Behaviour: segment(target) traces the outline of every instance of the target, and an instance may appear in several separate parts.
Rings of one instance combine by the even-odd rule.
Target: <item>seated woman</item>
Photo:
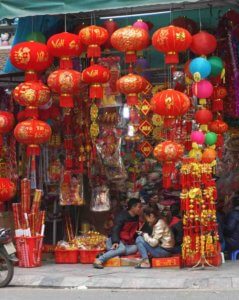
[[[147,234],[149,233],[138,232],[139,235],[136,240],[136,244],[139,251],[143,260],[135,267],[138,268],[151,268],[148,253],[153,257],[169,257],[173,248],[175,243],[173,235],[170,229],[166,223],[161,219],[158,208],[156,207],[148,207],[144,209],[144,216],[147,222],[152,228],[152,235]]]

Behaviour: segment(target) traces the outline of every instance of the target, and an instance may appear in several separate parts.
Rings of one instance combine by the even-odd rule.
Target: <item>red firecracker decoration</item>
[[[107,30],[109,36],[107,40],[104,45],[104,47],[107,51],[108,50],[112,48],[111,39],[112,34],[118,29],[118,25],[113,19],[109,19],[104,22],[102,26]]]
[[[20,105],[28,107],[29,117],[37,117],[38,113],[38,107],[45,104],[49,102],[51,94],[49,88],[40,81],[32,81],[28,82],[24,82],[20,84],[14,89],[13,94],[14,100],[20,104]]]
[[[72,68],[72,62],[71,58],[75,57],[80,56],[83,50],[83,46],[78,35],[66,32],[61,32],[63,33],[56,34],[50,37],[50,38],[47,43],[47,47],[49,51],[50,54],[55,57],[59,57],[60,59],[60,68],[63,69],[68,69]]]
[[[133,105],[137,105],[138,103],[138,94],[144,91],[145,87],[145,80],[142,76],[130,73],[130,74],[124,76],[118,79],[116,84],[117,86],[117,90],[121,93],[125,94],[127,99],[127,104],[131,106]]]
[[[205,56],[215,51],[215,50],[217,46],[217,41],[215,37],[215,36],[212,35],[205,31],[200,31],[200,32],[194,35],[193,34],[192,40],[191,47],[190,45],[190,50],[194,53],[198,55],[205,55]]]
[[[31,41],[29,42],[24,42],[17,44],[11,49],[10,56],[11,63],[17,68],[26,72],[25,79],[26,81],[31,80],[35,80],[37,77],[36,72],[41,72],[48,68],[52,63],[52,58],[49,53],[46,45],[38,42]]]
[[[151,100],[151,107],[154,113],[167,117],[177,117],[182,115],[186,113],[188,110],[190,106],[190,99],[183,93],[172,89],[168,89],[155,94]]]
[[[143,29],[139,28],[136,28],[132,26],[128,26],[119,29],[114,32],[111,37],[111,43],[114,48],[118,50],[118,51],[125,52],[126,56],[126,63],[130,63],[135,62],[137,58],[136,53],[137,51],[141,51],[149,46],[149,35],[147,31]]]
[[[80,40],[83,44],[87,46],[87,56],[90,57],[100,57],[101,55],[101,51],[100,46],[104,44],[107,40],[109,36],[108,32],[105,28],[98,26],[92,25],[84,28],[80,30],[79,34]]]
[[[102,84],[106,83],[109,81],[110,77],[110,70],[100,65],[95,64],[85,69],[82,73],[82,81],[90,85],[90,98],[92,99],[96,98],[101,99],[103,98],[103,89]]]
[[[0,111],[0,150],[3,144],[3,139],[2,135],[7,133],[11,131],[14,125],[14,118],[13,114],[5,111]]]
[[[212,100],[212,111],[214,112],[223,111],[223,100],[227,95],[227,91],[225,87],[223,86],[215,86],[213,91]]]
[[[16,193],[16,187],[15,185],[10,179],[6,178],[0,178],[0,202],[3,202],[8,201],[14,197]]]
[[[40,149],[39,145],[48,142],[51,136],[51,127],[46,123],[39,120],[35,120],[33,119],[31,120],[27,120],[17,124],[17,125],[14,130],[14,135],[16,139],[19,143],[22,143],[28,145],[27,150],[27,154],[28,156],[35,155],[40,155]]]
[[[179,160],[182,156],[184,152],[184,146],[181,145],[172,141],[165,141],[165,142],[158,144],[154,149],[154,155],[158,161],[162,162],[163,164],[162,175],[163,173],[163,187],[167,189],[171,187],[172,186],[171,177],[175,171],[175,162]]]
[[[152,45],[159,51],[165,53],[165,63],[168,64],[177,64],[179,61],[178,52],[181,52],[187,50],[191,44],[192,38],[191,34],[185,29],[171,25],[170,26],[161,28],[156,31],[153,35],[152,40]]]
[[[50,74],[47,81],[49,87],[52,91],[52,92],[56,93],[60,95],[60,106],[63,107],[70,108],[74,107],[73,96],[73,95],[78,93],[79,92],[81,77],[81,73],[74,70],[57,70]]]

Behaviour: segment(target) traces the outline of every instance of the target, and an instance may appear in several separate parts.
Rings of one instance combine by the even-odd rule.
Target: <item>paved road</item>
[[[100,290],[97,289],[91,290],[80,290],[76,288],[70,289],[49,289],[27,288],[18,288],[15,287],[11,288],[0,289],[0,299],[3,300],[57,300],[104,300],[108,299],[113,300],[123,300],[121,299],[130,300],[187,300],[228,300],[232,299],[235,300],[239,299],[239,290],[210,291],[208,290],[160,290]]]

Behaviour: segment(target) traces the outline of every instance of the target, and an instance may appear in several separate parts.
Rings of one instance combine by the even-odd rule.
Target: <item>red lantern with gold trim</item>
[[[133,105],[137,105],[138,103],[138,94],[144,91],[145,89],[145,80],[142,76],[131,73],[129,74],[124,76],[118,79],[116,84],[117,86],[117,90],[121,93],[126,94],[127,104],[131,106]]]
[[[49,102],[51,94],[49,88],[40,81],[32,81],[30,82],[24,82],[20,84],[14,89],[13,94],[14,100],[23,106],[27,106],[29,113],[31,110],[32,114],[33,115],[28,115],[33,117],[37,115],[37,111],[38,107],[45,104]]]
[[[153,34],[152,39],[152,45],[159,51],[165,53],[165,63],[168,64],[177,64],[179,61],[178,52],[181,52],[187,50],[191,44],[192,38],[191,34],[185,29],[171,25],[170,26],[161,28],[159,29]]]
[[[175,142],[171,141],[166,141],[164,142],[159,144],[154,148],[154,152],[153,152],[155,157],[158,161],[163,163],[163,167],[162,171],[163,177],[163,187],[167,189],[171,187],[172,186],[171,177],[172,175],[175,171],[175,162],[179,160],[183,155],[184,151],[184,146]]]
[[[109,36],[108,32],[105,28],[98,26],[92,25],[84,28],[80,30],[79,34],[80,40],[83,44],[87,46],[87,56],[90,57],[100,57],[101,53],[101,49],[100,46],[104,44],[107,40]]]
[[[214,112],[223,111],[223,100],[227,95],[227,89],[223,86],[215,86],[213,91],[212,100],[212,111]]]
[[[16,187],[15,185],[10,179],[6,178],[0,178],[0,202],[5,202],[10,200],[15,196],[16,192]]]
[[[35,155],[40,155],[40,149],[39,145],[48,142],[51,136],[52,130],[51,132],[51,127],[46,123],[39,120],[31,119],[32,120],[28,120],[18,123],[14,130],[14,135],[17,141],[20,143],[28,145],[27,150],[27,154],[28,156]]]
[[[2,135],[7,133],[11,131],[14,125],[14,118],[13,114],[5,111],[0,111],[0,148],[2,147],[3,143],[3,139]]]
[[[56,93],[60,95],[60,106],[63,107],[70,108],[74,107],[73,96],[73,95],[78,93],[79,92],[81,77],[81,73],[77,71],[69,69],[70,70],[60,70],[62,69],[54,71],[50,74],[47,81],[48,85],[52,92]]]
[[[24,42],[17,44],[11,49],[10,56],[11,63],[17,68],[26,72],[25,79],[26,81],[31,80],[36,80],[37,76],[36,72],[41,72],[48,68],[52,63],[52,58],[49,53],[46,45],[38,42],[31,41],[29,42]]]
[[[198,55],[205,55],[205,56],[215,51],[215,50],[217,46],[217,41],[214,35],[207,33],[209,32],[204,31],[200,31],[200,32],[194,35],[193,34],[192,41],[190,46],[190,50],[194,53]]]
[[[103,98],[103,89],[102,84],[106,83],[109,81],[110,77],[110,70],[100,65],[95,64],[85,69],[82,73],[82,81],[90,85],[90,98],[92,99],[96,98],[100,99]]]
[[[136,53],[137,51],[141,51],[149,46],[149,35],[147,31],[143,29],[139,28],[136,28],[132,26],[128,26],[119,29],[114,32],[111,37],[111,43],[113,47],[119,51],[127,53],[126,54],[126,63],[130,63],[135,62],[137,58]]]
[[[56,34],[50,37],[50,38],[47,43],[47,47],[49,51],[50,54],[55,57],[59,57],[60,59],[60,68],[63,69],[68,69],[72,68],[72,62],[71,58],[75,57],[80,56],[83,50],[83,46],[78,35],[66,32],[61,32],[63,33]]]

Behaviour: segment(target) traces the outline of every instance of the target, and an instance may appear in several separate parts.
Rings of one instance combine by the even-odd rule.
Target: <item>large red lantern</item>
[[[85,69],[82,73],[82,81],[90,85],[90,98],[92,99],[97,98],[99,99],[103,98],[103,91],[102,84],[103,84],[109,81],[110,77],[110,70],[100,65],[95,64]]]
[[[111,43],[113,47],[119,51],[127,53],[126,54],[126,63],[128,63],[135,62],[137,57],[136,54],[137,51],[141,51],[149,46],[149,35],[147,31],[143,29],[139,28],[136,28],[132,26],[128,26],[119,29],[114,32],[111,37]]]
[[[56,34],[50,37],[50,38],[47,43],[47,47],[49,51],[50,54],[55,57],[59,57],[60,59],[60,67],[61,69],[72,68],[72,62],[71,58],[75,57],[80,56],[83,50],[83,46],[78,35],[66,32],[61,32],[63,33]]]
[[[14,100],[23,106],[27,106],[30,113],[30,109],[32,112],[32,116],[36,116],[34,115],[37,114],[37,108],[40,106],[45,104],[49,102],[51,94],[49,88],[40,81],[32,81],[28,82],[24,82],[20,84],[14,89],[13,94]]]
[[[196,122],[202,125],[207,125],[212,121],[213,117],[212,112],[209,110],[204,108],[199,110],[195,113],[195,116]]]
[[[107,40],[109,36],[108,32],[105,28],[98,26],[92,25],[84,28],[80,30],[79,34],[80,40],[83,44],[87,46],[87,56],[90,57],[100,57],[101,53],[101,51],[100,46],[104,44]]]
[[[0,178],[0,202],[3,202],[8,201],[14,197],[16,193],[16,187],[15,185],[10,179],[6,178]]]
[[[11,131],[14,125],[14,118],[13,114],[5,111],[0,111],[0,149],[3,143],[3,139],[2,135],[7,133]]]
[[[152,40],[152,45],[159,51],[165,53],[165,63],[168,64],[177,64],[179,61],[178,52],[180,52],[184,51],[188,49],[191,43],[192,39],[191,34],[185,29],[171,25],[170,26],[161,28],[156,31],[153,35]]]
[[[11,63],[17,68],[21,70],[26,71],[26,80],[31,80],[36,79],[36,72],[41,72],[48,68],[52,63],[52,58],[49,53],[46,45],[38,42],[31,41],[29,42],[24,42],[17,44],[11,49],[10,56]]]
[[[18,123],[14,130],[14,135],[16,139],[19,143],[22,143],[28,145],[27,150],[27,154],[28,156],[33,155],[40,155],[40,149],[39,145],[48,142],[51,136],[52,130],[51,132],[51,127],[46,123],[39,120],[31,119],[32,120],[28,120]]]
[[[191,47],[190,45],[190,50],[194,53],[198,55],[205,55],[205,56],[215,51],[215,50],[217,46],[217,41],[215,37],[215,36],[212,35],[205,31],[200,31],[200,32],[194,35],[193,34],[192,40]]]
[[[165,189],[170,188],[172,184],[171,181],[171,177],[172,175],[175,171],[175,162],[179,160],[182,156],[184,152],[184,146],[175,142],[171,141],[165,141],[165,142],[158,144],[154,149],[154,155],[157,160],[163,163],[163,167],[162,171],[163,177],[163,185]]]
[[[188,110],[190,106],[190,101],[188,97],[183,93],[172,89],[168,89],[155,94],[151,100],[151,107],[154,113],[167,117],[177,117],[182,115],[186,113]]]
[[[132,105],[137,105],[138,103],[138,94],[144,91],[146,86],[145,85],[145,80],[142,76],[130,73],[130,74],[124,76],[118,79],[116,84],[118,92],[125,94],[127,99],[127,104],[131,106]]]
[[[112,48],[111,39],[112,34],[118,29],[118,25],[113,19],[109,19],[104,22],[102,26],[108,31],[108,34],[109,36],[107,40],[104,45],[104,47],[107,51],[108,50]]]
[[[49,87],[52,91],[52,92],[56,93],[60,95],[60,106],[63,107],[70,108],[74,107],[73,96],[73,95],[78,93],[79,91],[80,84],[81,78],[81,73],[77,71],[69,69],[70,70],[57,70],[51,73],[48,78],[47,82]]]

